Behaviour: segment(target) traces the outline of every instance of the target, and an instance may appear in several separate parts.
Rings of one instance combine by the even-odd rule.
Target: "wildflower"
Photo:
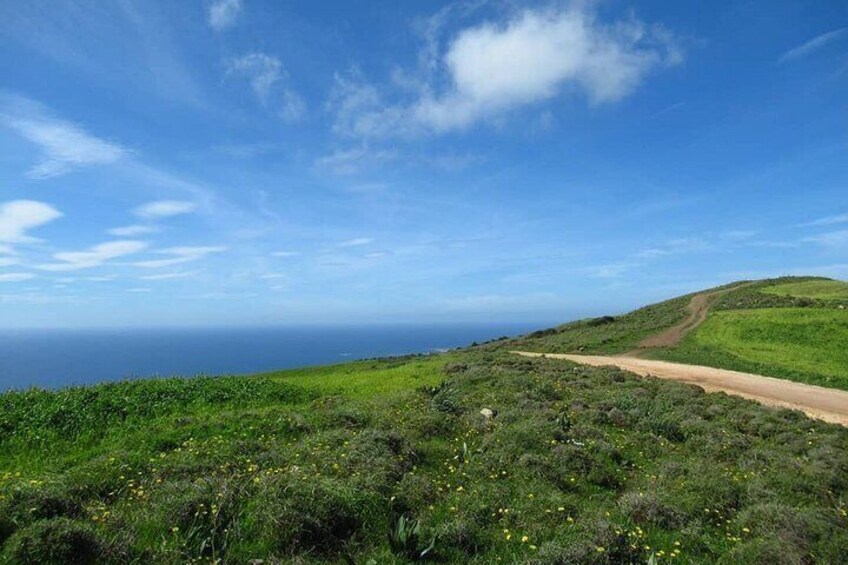
[[[595,548],[598,553],[602,553],[605,552],[605,548],[601,546],[599,546]]]
[[[523,535],[520,542],[525,543],[529,541],[529,537],[527,535]]]

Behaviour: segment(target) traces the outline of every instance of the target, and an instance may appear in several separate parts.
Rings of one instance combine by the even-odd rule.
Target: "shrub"
[[[107,560],[104,545],[91,527],[85,524],[65,518],[56,519],[39,521],[17,532],[6,542],[3,555],[9,563],[41,565],[77,565],[98,563]]]
[[[649,493],[639,493],[631,492],[623,495],[618,501],[618,505],[622,512],[634,522],[641,525],[656,525],[668,529],[679,527],[681,522],[681,516],[676,510],[661,501],[656,495]]]

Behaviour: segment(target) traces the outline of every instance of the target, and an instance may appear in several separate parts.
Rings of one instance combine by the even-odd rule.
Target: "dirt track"
[[[756,401],[766,405],[800,410],[813,418],[848,426],[848,392],[764,376],[703,366],[644,359],[639,355],[647,349],[658,347],[670,347],[678,344],[685,335],[706,320],[712,302],[720,295],[752,283],[746,283],[727,289],[695,295],[688,306],[690,314],[676,326],[643,340],[635,350],[616,356],[561,354],[549,354],[517,351],[513,352],[528,357],[543,357],[557,359],[566,359],[577,363],[595,366],[614,366],[640,375],[674,380],[698,385],[708,392],[722,392]]]
[[[719,391],[757,401],[767,405],[800,410],[813,418],[848,426],[848,392],[769,377],[709,367],[627,357],[561,354],[545,354],[525,352],[514,352],[524,356],[566,359],[577,363],[595,366],[615,366],[640,375],[680,381],[698,385],[708,392]]]
[[[716,298],[732,290],[736,290],[752,283],[744,283],[732,287],[707,293],[698,294],[693,297],[688,305],[689,315],[680,323],[660,333],[643,339],[636,350],[624,354],[624,356],[636,356],[643,349],[659,347],[670,347],[678,344],[685,335],[697,327],[706,319],[710,306]]]

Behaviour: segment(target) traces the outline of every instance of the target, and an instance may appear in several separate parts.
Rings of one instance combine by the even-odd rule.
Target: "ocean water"
[[[515,324],[491,324],[487,325],[408,325],[341,327],[301,327],[232,329],[52,330],[0,331],[0,391],[37,386],[47,388],[153,376],[242,374],[306,366],[338,363],[358,359],[415,353],[424,353],[464,346],[474,341],[480,342],[506,335],[513,336],[537,329],[539,325]]]

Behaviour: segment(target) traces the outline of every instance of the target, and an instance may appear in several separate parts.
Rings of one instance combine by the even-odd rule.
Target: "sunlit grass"
[[[848,300],[848,283],[841,281],[823,279],[792,283],[786,283],[767,287],[762,290],[764,293],[782,296],[791,296],[805,298],[811,298],[829,300]]]

